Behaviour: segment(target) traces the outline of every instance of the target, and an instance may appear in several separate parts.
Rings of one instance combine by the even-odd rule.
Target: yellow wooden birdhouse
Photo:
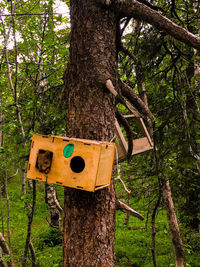
[[[31,148],[27,172],[27,178],[65,186],[90,191],[94,191],[105,187],[109,185],[111,180],[113,163],[115,152],[115,144],[107,142],[88,140],[63,137],[42,135],[34,134],[32,140]]]

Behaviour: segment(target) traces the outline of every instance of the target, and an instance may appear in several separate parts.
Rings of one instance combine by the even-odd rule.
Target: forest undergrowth
[[[130,217],[127,225],[124,224],[125,216],[121,211],[116,211],[116,238],[115,243],[116,267],[127,267],[131,266],[138,267],[153,267],[152,256],[152,243],[151,218],[147,219],[147,214],[145,209],[143,210],[137,210],[146,218],[143,222],[134,217]],[[31,240],[34,246],[36,256],[37,266],[44,267],[55,267],[62,266],[62,235],[59,230],[49,227],[48,220],[48,208],[45,202],[45,183],[37,182],[37,191],[36,206],[32,225],[31,236]],[[25,196],[21,196],[21,190],[20,177],[17,176],[8,182],[9,204],[9,222],[7,211],[7,202],[5,197],[2,198],[1,205],[1,213],[0,228],[8,242],[7,227],[8,223],[10,230],[12,256],[15,266],[21,266],[23,256],[26,237],[27,225],[27,213],[24,202],[31,201],[31,192],[27,192]],[[160,209],[156,218],[156,258],[158,267],[174,266],[174,254],[172,245],[170,239],[170,233],[168,227],[166,212]],[[185,244],[187,264],[187,267],[200,267],[200,252],[192,250],[191,246]],[[63,207],[63,186],[57,186],[57,196],[60,203]],[[130,201],[132,207],[141,206],[145,206],[145,200],[139,200],[143,203],[138,203],[132,197]],[[28,266],[32,266],[30,253],[28,256]]]

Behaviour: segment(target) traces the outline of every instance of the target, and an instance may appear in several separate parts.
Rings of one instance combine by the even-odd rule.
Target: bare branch
[[[133,216],[136,217],[141,220],[144,220],[144,217],[136,211],[134,210],[130,207],[124,203],[119,200],[116,200],[116,209],[120,210],[125,213]]]
[[[114,179],[116,180],[120,180],[120,181],[122,184],[127,194],[130,194],[131,192],[132,191],[128,190],[124,182],[120,176],[119,176]]]
[[[7,180],[9,180],[16,176],[18,173],[18,168],[16,172],[16,173],[7,178]]]
[[[6,254],[10,256],[11,254],[9,247],[6,242],[1,232],[0,233],[0,246],[5,254]],[[14,265],[11,259],[9,260],[11,261],[7,262],[7,263],[9,267],[14,267]]]
[[[121,174],[120,164],[118,164],[118,159],[117,162],[117,178],[116,176],[115,180],[120,180],[120,181],[122,184],[127,194],[130,194],[131,192],[131,190],[128,190],[124,182],[121,177],[120,172]]]
[[[136,56],[127,48],[121,43],[120,48],[122,52],[123,52],[131,58],[134,62],[136,65],[138,62],[138,60]]]
[[[119,17],[132,17],[138,20],[147,22],[148,23],[152,25],[158,29],[163,31],[170,35],[176,39],[190,46],[195,48],[200,51],[200,38],[173,22],[171,20],[164,16],[159,12],[135,0],[116,0],[115,3],[115,7],[117,14],[118,12]]]
[[[37,267],[36,262],[36,256],[34,247],[32,241],[30,241],[29,246],[29,248],[31,256],[32,267]]]
[[[9,17],[13,16],[11,17],[16,16],[30,16],[34,15],[39,16],[54,15],[61,15],[64,13],[50,13],[46,12],[48,13],[17,13],[5,14],[1,14],[1,16],[5,17]]]
[[[150,118],[150,119],[154,119],[154,116],[149,109],[141,99],[141,98],[138,97],[128,85],[121,81],[119,86],[120,86],[122,94],[125,97],[137,108],[140,113]]]
[[[170,180],[168,180],[163,183],[163,189],[162,187],[163,193],[163,197],[165,204],[167,212],[168,221],[170,232],[171,232],[172,240],[174,246],[176,263],[175,266],[186,266],[185,261],[185,253],[184,246],[182,240],[178,223],[177,218],[174,207],[174,205],[171,193],[171,187],[169,181]]]
[[[115,97],[119,94],[118,93],[115,89],[113,85],[111,80],[109,78],[108,81],[107,79],[105,83],[107,88]]]
[[[130,21],[130,18],[126,18],[123,28],[121,30],[120,35],[122,36],[124,32]]]
[[[141,116],[129,102],[125,100],[121,94],[116,91],[114,86],[113,85],[111,80],[109,78],[105,83],[108,90],[115,96],[118,101],[119,102],[124,105],[127,109],[136,115],[136,117],[141,117]]]

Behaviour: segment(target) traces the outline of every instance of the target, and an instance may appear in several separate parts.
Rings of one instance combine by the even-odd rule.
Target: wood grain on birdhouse
[[[115,144],[113,143],[89,140],[71,138],[54,136],[50,136],[34,134],[32,140],[31,148],[27,172],[27,178],[55,184],[59,184],[65,186],[90,191],[94,191],[109,186],[112,174],[112,170],[115,152]]]

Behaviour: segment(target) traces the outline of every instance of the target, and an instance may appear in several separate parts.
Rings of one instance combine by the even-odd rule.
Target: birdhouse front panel
[[[111,177],[114,157],[115,145],[112,143],[92,141],[92,140],[77,139],[64,137],[51,136],[39,135],[35,134],[32,139],[32,142],[27,173],[27,178],[38,180],[42,181],[80,189],[89,191],[93,191],[109,185]]]

